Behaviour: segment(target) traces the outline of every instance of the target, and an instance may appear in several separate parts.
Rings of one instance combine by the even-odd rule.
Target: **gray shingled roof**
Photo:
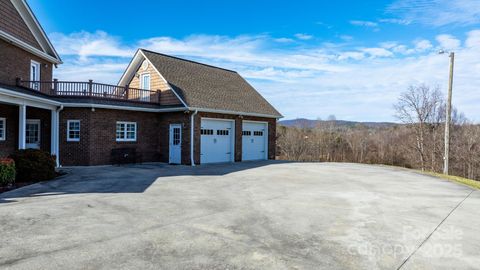
[[[281,114],[270,104],[244,79],[237,72],[166,55],[142,49],[144,54],[187,105],[188,107],[249,113],[267,115],[275,117],[281,117]]]

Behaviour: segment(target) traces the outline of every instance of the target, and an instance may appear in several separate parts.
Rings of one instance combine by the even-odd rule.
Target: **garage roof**
[[[143,54],[164,78],[178,95],[185,102],[188,107],[213,110],[265,115],[277,118],[283,116],[264,98],[241,76],[237,72],[188,60],[175,57],[143,49],[139,49]]]

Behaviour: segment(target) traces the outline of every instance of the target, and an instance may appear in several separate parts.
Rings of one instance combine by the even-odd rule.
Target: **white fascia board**
[[[46,54],[48,54],[47,51],[49,51],[56,57],[52,57],[57,60],[56,64],[61,64],[62,62],[58,54],[45,33],[38,20],[25,0],[11,0],[12,3],[35,38]]]
[[[165,108],[161,109],[157,108],[149,108],[135,107],[129,106],[111,105],[105,104],[83,103],[63,103],[63,106],[66,107],[84,108],[103,109],[125,110],[132,111],[153,112],[173,112],[186,111],[186,108],[181,107],[175,108]]]
[[[21,40],[1,30],[0,31],[0,38],[1,38],[35,55],[52,63],[57,64],[61,64],[62,62],[58,59],[40,50]]]
[[[57,106],[61,106],[61,103],[47,99],[26,94],[6,89],[0,87],[0,101],[13,104],[20,105],[24,105],[41,108],[47,109],[51,110],[56,108]]]
[[[145,55],[142,50],[139,50],[141,54],[142,54],[144,59],[146,59],[149,63],[154,69],[158,74],[163,81],[167,84],[170,89],[181,102],[185,107],[189,107],[188,106],[186,103],[173,88],[169,83],[157,69]]]
[[[120,86],[125,86],[133,77],[135,73],[135,72],[140,66],[145,57],[141,52],[140,54],[140,49],[138,49],[132,58],[129,64],[122,75],[117,85]]]
[[[210,109],[202,108],[188,107],[188,110],[194,111],[196,110],[200,112],[218,113],[221,114],[230,114],[244,116],[264,117],[265,118],[272,118],[279,119],[284,117],[282,116],[256,113],[241,112],[235,111],[222,110]]]

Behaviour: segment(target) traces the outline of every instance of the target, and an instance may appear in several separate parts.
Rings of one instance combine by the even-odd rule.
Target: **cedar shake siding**
[[[53,65],[49,62],[5,41],[0,39],[0,57],[1,61],[0,74],[0,83],[11,85],[15,85],[16,78],[19,77],[23,80],[30,80],[30,66],[32,59],[40,64],[40,71],[41,81],[52,81],[52,71]]]
[[[10,0],[2,0],[0,3],[0,30],[5,32],[36,48],[42,50],[41,46],[39,44],[24,21],[19,13]]]
[[[150,74],[150,90],[159,91],[161,92],[160,105],[182,105],[181,101],[179,100],[170,88],[168,84],[159,74],[155,69],[152,64],[151,65],[147,60],[148,66],[145,70],[141,65],[136,71],[134,76],[128,85],[132,88],[142,88],[141,86],[140,79],[142,74]]]
[[[181,97],[188,107],[209,110],[234,112],[237,114],[254,114],[268,116],[274,118],[281,117],[280,113],[266,100],[244,79],[237,72],[197,62],[158,53],[142,49],[139,50],[165,79],[177,94]],[[133,75],[128,73],[127,77]]]

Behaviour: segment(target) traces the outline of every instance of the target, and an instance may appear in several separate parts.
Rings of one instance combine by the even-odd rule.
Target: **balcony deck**
[[[54,97],[85,98],[104,99],[111,100],[158,104],[160,103],[161,91],[147,90],[148,89],[131,88],[127,86],[122,86],[99,83],[94,82],[91,80],[87,82],[63,81],[59,81],[55,79],[52,81],[24,81],[17,79],[16,85],[22,87],[38,91],[44,94]]]

